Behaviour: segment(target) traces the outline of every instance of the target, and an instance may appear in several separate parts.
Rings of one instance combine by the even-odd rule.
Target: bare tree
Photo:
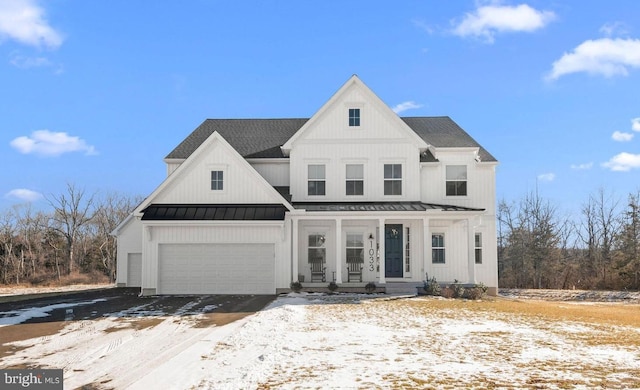
[[[73,184],[67,183],[67,193],[47,198],[48,202],[54,208],[53,222],[54,220],[53,228],[63,235],[66,241],[66,259],[68,263],[67,274],[70,274],[73,270],[75,260],[74,257],[76,241],[82,228],[93,219],[93,206],[94,196],[92,195],[86,198],[84,190],[78,188]]]

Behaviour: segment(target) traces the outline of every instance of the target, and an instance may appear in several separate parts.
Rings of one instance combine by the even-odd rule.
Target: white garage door
[[[158,260],[158,294],[275,294],[275,289],[275,244],[160,244]]]
[[[141,287],[142,271],[142,253],[128,253],[127,260],[127,287]]]

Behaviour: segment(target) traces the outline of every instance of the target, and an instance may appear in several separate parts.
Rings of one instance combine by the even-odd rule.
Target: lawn
[[[225,326],[207,328],[207,313],[189,317],[171,317],[156,313],[140,318],[110,318],[68,323],[51,336],[17,342],[15,354],[0,359],[1,368],[25,364],[65,369],[65,384],[72,388],[87,385],[98,389],[141,388],[283,389],[308,388],[386,389],[391,388],[515,388],[640,388],[640,304],[586,302],[555,302],[494,298],[478,301],[451,300],[425,297],[406,298],[344,294],[330,295],[290,294],[279,298],[261,312]]]

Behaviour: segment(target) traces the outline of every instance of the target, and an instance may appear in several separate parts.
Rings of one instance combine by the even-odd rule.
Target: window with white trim
[[[351,108],[348,110],[349,116],[349,126],[352,127],[356,127],[360,126],[360,109],[358,108]]]
[[[325,195],[326,189],[325,165],[320,165],[312,164],[308,166],[308,195]]]
[[[211,190],[222,191],[224,188],[224,179],[223,181],[224,172],[222,171],[211,171]]]
[[[467,196],[467,165],[446,165],[446,196]]]
[[[364,263],[364,241],[362,233],[347,233],[346,242],[346,261],[349,263]]]
[[[482,264],[482,234],[480,233],[475,233],[475,263],[478,264]]]
[[[411,258],[411,241],[410,228],[406,226],[405,231],[405,272],[411,272],[411,268],[410,264]]]
[[[384,164],[384,195],[402,195],[402,164]]]
[[[313,233],[308,235],[308,263],[326,263],[326,258],[325,235],[321,233]]]
[[[346,195],[363,195],[364,179],[363,168],[363,164],[346,164]]]
[[[445,237],[444,233],[432,233],[432,263],[437,264],[445,264]]]

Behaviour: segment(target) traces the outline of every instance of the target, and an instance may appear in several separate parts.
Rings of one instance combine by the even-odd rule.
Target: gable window
[[[482,264],[482,234],[480,233],[475,233],[475,263],[478,264]]]
[[[325,165],[308,165],[308,195],[325,195],[326,190]]]
[[[384,164],[384,195],[402,195],[402,164]]]
[[[211,190],[216,190],[221,191],[224,189],[223,186],[224,182],[223,180],[223,176],[224,172],[222,171],[211,171]]]
[[[346,164],[346,195],[363,195],[364,180],[363,169],[363,164]]]
[[[351,127],[355,127],[360,126],[360,109],[358,108],[353,108],[349,109],[349,126]]]
[[[466,165],[446,165],[446,196],[467,196],[467,169]]]
[[[433,233],[432,236],[432,263],[437,264],[445,264],[445,250],[444,233]]]
[[[364,245],[363,234],[359,233],[348,233],[346,243],[346,258],[348,263],[364,263]]]

